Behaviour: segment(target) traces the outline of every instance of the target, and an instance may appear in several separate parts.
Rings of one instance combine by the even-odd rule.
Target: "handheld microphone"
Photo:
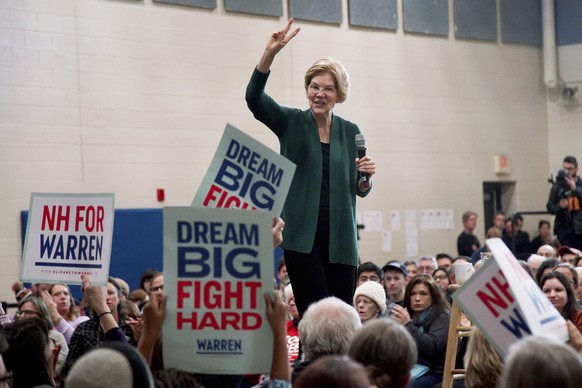
[[[358,158],[362,158],[366,156],[366,152],[367,148],[365,146],[365,139],[363,135],[361,134],[356,134],[355,137],[355,141],[358,154]],[[369,174],[365,173],[361,173],[362,178],[362,183],[364,188],[367,189],[370,187],[370,181]]]

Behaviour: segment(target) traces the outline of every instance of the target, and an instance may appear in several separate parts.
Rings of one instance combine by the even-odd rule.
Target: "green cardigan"
[[[317,125],[310,109],[304,111],[281,106],[266,94],[264,90],[269,74],[264,74],[255,69],[246,90],[246,102],[255,118],[271,129],[279,139],[281,154],[296,164],[296,171],[284,207],[282,217],[286,223],[283,233],[283,249],[305,253],[311,252],[315,238],[319,209],[322,174],[322,150]],[[355,161],[357,154],[355,142],[355,135],[360,133],[359,128],[354,124],[333,114],[330,144],[329,179],[330,191],[329,205],[330,209],[330,262],[356,266],[358,262],[358,253],[355,209],[356,205],[356,195],[364,197],[371,191],[361,192],[358,188],[359,174]]]

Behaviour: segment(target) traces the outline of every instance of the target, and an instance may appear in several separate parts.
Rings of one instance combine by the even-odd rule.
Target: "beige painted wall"
[[[9,285],[20,276],[20,211],[28,208],[30,192],[115,192],[117,208],[156,207],[155,188],[166,188],[166,205],[188,205],[206,170],[227,121],[277,150],[276,138],[251,116],[244,101],[244,88],[269,34],[287,20],[227,13],[219,0],[219,10],[211,11],[139,2],[92,0],[4,0],[0,2],[0,280],[0,299],[11,299]],[[548,143],[551,151],[550,167],[554,171],[574,138],[579,145],[580,112],[563,112],[547,104],[543,81],[541,51],[535,47],[467,41],[413,35],[348,27],[346,20],[340,27],[298,22],[302,31],[277,59],[267,89],[280,103],[306,108],[302,80],[303,73],[318,57],[331,56],[343,61],[351,75],[353,90],[347,102],[336,109],[336,113],[358,124],[366,136],[368,148],[378,165],[373,194],[358,204],[360,210],[378,210],[384,214],[384,229],[389,229],[390,211],[401,211],[402,229],[392,233],[392,252],[381,251],[381,232],[362,232],[361,258],[378,262],[406,258],[404,209],[453,209],[455,229],[444,231],[418,231],[419,254],[456,253],[456,236],[461,232],[461,212],[470,209],[483,213],[482,181],[516,181],[512,210],[544,210],[549,187],[545,181],[549,173]],[[512,174],[500,177],[493,173],[494,154],[509,154]],[[482,219],[476,232],[483,242],[484,229]],[[526,229],[536,228],[526,220]]]

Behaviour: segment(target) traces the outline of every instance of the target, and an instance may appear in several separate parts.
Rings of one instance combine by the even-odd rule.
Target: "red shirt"
[[[299,357],[299,333],[298,329],[295,325],[293,320],[289,320],[287,323],[287,347],[290,365],[293,369],[294,361]]]

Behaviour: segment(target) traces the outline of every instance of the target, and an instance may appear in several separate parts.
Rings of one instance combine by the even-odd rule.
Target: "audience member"
[[[421,274],[432,274],[437,267],[437,263],[435,258],[430,256],[422,256],[418,261],[418,273]]]
[[[540,247],[549,244],[551,237],[551,223],[547,220],[540,220],[538,224],[538,235],[534,238],[532,240],[530,244],[530,252],[536,253]]]
[[[472,263],[475,265],[476,262],[490,254],[491,252],[486,244],[474,252],[473,253],[470,258]],[[491,227],[487,232],[486,237],[487,239],[494,238],[502,238],[502,230],[495,227]]]
[[[552,272],[543,276],[540,281],[540,287],[551,303],[560,313],[564,319],[571,320],[582,334],[582,312],[580,309],[574,293],[574,289],[563,274],[559,272]]]
[[[567,345],[549,337],[530,336],[512,345],[510,349],[498,388],[529,388],[533,387],[540,388],[578,388],[582,379],[582,357]]]
[[[563,245],[558,249],[558,250],[557,254],[561,262],[568,263],[572,265],[574,265],[575,261],[580,257],[582,256],[582,252],[580,250]]]
[[[503,369],[503,360],[492,346],[483,333],[475,327],[472,327],[466,353],[464,358],[464,362],[466,371],[465,384],[467,388],[491,388],[496,386],[499,381],[500,376]]]
[[[527,263],[528,265],[532,274],[536,274],[538,269],[540,266],[546,259],[545,257],[538,254],[533,254],[528,258]]]
[[[13,387],[13,372],[7,370],[4,363],[2,356],[8,349],[8,345],[4,337],[0,331],[0,388],[9,388]]]
[[[277,275],[277,282],[279,286],[279,289],[283,290],[290,283],[288,275],[284,257],[281,257],[278,262]]]
[[[317,360],[305,370],[293,385],[294,388],[310,388],[314,387],[323,388],[370,388],[366,372],[362,365],[350,359],[346,356],[332,355],[328,355]]]
[[[48,336],[49,342],[51,346],[51,350],[54,354],[56,362],[54,368],[51,372],[51,376],[57,380],[58,380],[65,365],[67,356],[69,351],[68,345],[65,338],[61,333],[54,329],[53,322],[46,303],[40,298],[36,296],[30,296],[19,303],[16,315],[17,320],[25,319],[33,317],[39,318],[44,321],[49,329]]]
[[[48,335],[49,328],[46,322],[39,318],[27,318],[15,322],[2,328],[0,335],[6,340],[8,347],[2,352],[2,356],[6,369],[12,374],[13,388],[30,388],[43,385],[50,386],[56,385],[51,374],[54,367],[54,354],[50,348],[50,343]]]
[[[524,219],[519,213],[510,218],[505,221],[505,229],[502,236],[503,241],[516,257],[518,259],[526,260],[531,253],[530,250],[530,242],[529,233],[522,231]]]
[[[371,385],[381,388],[404,388],[410,380],[410,372],[417,361],[417,350],[415,342],[408,331],[401,325],[391,319],[379,319],[370,322],[357,331],[350,345],[348,353],[351,358],[360,363],[366,368]]]
[[[452,304],[452,293],[449,289],[450,284],[451,284],[449,272],[447,268],[443,267],[439,267],[433,272],[432,276],[436,283],[438,287],[441,291],[445,297],[445,298],[449,304]]]
[[[404,301],[404,296],[406,284],[406,279],[408,275],[408,271],[404,265],[398,261],[393,260],[386,263],[382,269],[384,275],[383,282],[387,299],[386,315],[389,315],[394,305],[398,305],[402,306]]]
[[[559,263],[551,272],[561,272],[566,278],[576,292],[579,282],[578,273],[575,268],[571,264],[567,263]]]
[[[286,330],[286,317],[288,313],[288,306],[283,302],[279,292],[274,292],[274,298],[266,294],[264,297],[266,304],[266,311],[267,319],[272,330],[274,338],[272,362],[270,373],[271,386],[274,388],[283,386],[290,387],[291,375],[290,377],[289,359],[287,349]]]
[[[92,310],[92,319],[82,323],[76,328],[71,339],[70,346],[70,350],[67,360],[67,372],[81,356],[106,341],[133,341],[133,333],[131,327],[126,324],[126,314],[121,310],[119,300],[121,291],[115,280],[109,278],[106,290],[106,296],[104,300],[102,287],[91,286],[89,279],[83,276],[83,284],[85,295],[88,300]]]
[[[106,342],[99,347],[91,350],[78,359],[68,374],[66,380],[66,388],[154,388],[153,378],[148,366],[140,353],[132,346],[126,343],[120,342]]]
[[[406,288],[404,308],[396,305],[392,312],[392,317],[405,326],[415,341],[418,349],[418,364],[426,366],[428,370],[422,375],[410,382],[409,387],[430,387],[442,381],[450,317],[450,307],[435,282],[430,275],[419,274],[410,281]]]
[[[535,274],[535,279],[538,286],[543,275],[552,271],[559,263],[559,261],[555,259],[548,259],[544,261],[543,261],[538,268],[538,269]]]
[[[299,356],[300,338],[298,325],[300,320],[299,313],[295,303],[295,301],[291,283],[284,288],[284,299],[288,307],[288,312],[291,319],[287,320],[286,328],[287,332],[287,351],[288,353],[290,366],[293,368],[295,361]]]
[[[577,267],[575,268],[578,276],[579,281],[578,282],[578,286],[576,289],[576,297],[580,305],[581,302],[582,304],[582,267]]]
[[[547,244],[539,247],[536,253],[541,256],[548,258],[556,259],[557,257],[557,252],[555,248],[551,245]]]
[[[89,317],[82,315],[73,298],[68,285],[62,284],[54,284],[50,285],[47,291],[41,292],[41,296],[47,305],[54,325],[56,330],[62,333],[68,344],[70,342],[72,335],[77,326],[83,322],[89,320]]]
[[[301,361],[295,367],[293,373],[292,382],[294,383],[298,375],[315,360],[326,355],[342,355],[346,354],[350,343],[355,333],[361,326],[361,322],[359,317],[354,308],[337,298],[333,297],[328,297],[310,305],[299,323],[299,329],[303,353]]]
[[[497,211],[494,216],[492,221],[493,225],[487,230],[486,234],[489,239],[491,234],[492,235],[496,235],[494,236],[499,237],[501,235],[504,228],[504,224],[505,222],[506,216],[505,212],[501,211]]]
[[[383,285],[383,270],[379,266],[372,262],[367,261],[359,265],[357,270],[356,287],[358,287],[365,282],[369,281],[373,281]]]
[[[134,303],[139,309],[139,307],[144,305],[148,300],[149,302],[149,295],[145,290],[141,289],[138,289],[131,292],[128,299]]]
[[[356,289],[354,296],[354,306],[357,311],[362,323],[363,324],[373,319],[383,316],[386,309],[386,295],[383,287],[378,282],[365,282]]]
[[[404,262],[404,264],[408,273],[407,277],[406,275],[405,283],[408,284],[409,280],[418,273],[418,269],[417,262],[414,260],[408,260]]]
[[[442,267],[446,269],[449,272],[452,266],[452,263],[453,257],[446,253],[440,253],[436,255],[437,267]]]
[[[119,287],[121,292],[120,297],[120,301],[122,302],[128,299],[130,292],[130,288],[127,282],[124,280],[118,277],[112,277],[117,283]]]
[[[155,388],[203,388],[199,381],[194,374],[181,370],[173,368],[168,368],[166,369],[162,369],[154,373],[154,382]]]
[[[155,275],[160,272],[158,270],[153,268],[149,268],[144,271],[143,272],[140,279],[139,286],[140,287],[137,288],[145,290],[149,295],[151,291],[151,281],[154,276]]]
[[[477,224],[477,214],[472,211],[466,211],[462,216],[463,230],[458,237],[457,242],[457,246],[458,254],[470,257],[474,252],[480,248],[480,243],[478,239],[474,234]]]

